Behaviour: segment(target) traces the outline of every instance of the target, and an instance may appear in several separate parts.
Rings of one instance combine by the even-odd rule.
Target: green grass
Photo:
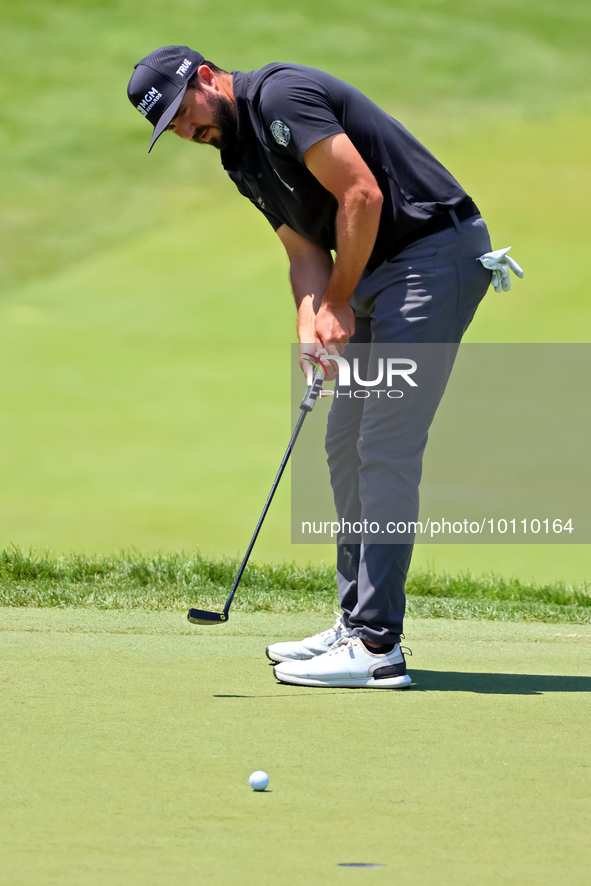
[[[193,549],[235,557],[245,547],[289,435],[289,344],[295,332],[283,252],[263,218],[236,191],[221,170],[216,152],[164,138],[148,158],[148,126],[126,101],[125,88],[133,63],[157,45],[188,41],[224,66],[247,70],[279,58],[322,67],[353,82],[407,124],[447,165],[475,198],[490,224],[495,246],[511,245],[527,274],[507,296],[489,293],[470,332],[470,341],[589,341],[591,330],[586,216],[591,198],[589,10],[578,2],[400,0],[277,3],[270,0],[230,0],[224,4],[147,0],[6,0],[0,12],[2,104],[0,111],[0,227],[4,257],[0,271],[0,436],[0,546],[102,553],[123,548],[141,551]],[[428,547],[415,552],[416,567],[517,575],[523,582],[589,581],[588,546],[454,546]],[[333,556],[328,547],[293,547],[289,541],[289,496],[287,483],[280,490],[256,550],[260,559],[303,563]]]
[[[268,643],[313,633],[326,623],[322,615],[238,614],[218,630],[194,627],[174,613],[102,612],[0,609],[0,635],[3,649],[0,835],[2,881],[13,886],[181,886],[191,882],[213,886],[340,886],[344,883],[411,883],[415,886],[587,886],[589,875],[590,768],[588,754],[590,627],[565,630],[558,626],[410,619],[406,635],[414,655],[407,660],[413,684],[409,691],[317,690],[276,684],[263,650]],[[248,774],[262,767],[270,776],[269,792],[255,795],[248,786]],[[341,862],[371,862],[386,865],[382,870],[358,871],[339,868]]]
[[[0,605],[8,607],[87,607],[97,609],[183,610],[192,605],[207,609],[220,609],[233,583],[239,563],[229,558],[207,558],[199,554],[159,554],[150,558],[122,553],[109,557],[88,557],[72,555],[58,558],[25,553],[14,549],[0,552]],[[460,619],[479,618],[498,620],[591,623],[591,586],[586,583],[576,586],[561,584],[534,585],[493,575],[474,576],[469,573],[454,576],[426,571],[411,572],[407,585],[409,615]],[[316,612],[329,615],[338,605],[334,567],[325,565],[271,564],[254,563],[247,566],[234,607],[236,612]]]
[[[550,122],[555,111],[578,111],[589,106],[588,9],[577,1],[492,0],[484,5],[461,0],[395,0],[372,0],[361,7],[352,0],[300,0],[296,5],[260,0],[228,0],[222,5],[173,0],[164,6],[156,0],[60,0],[46,4],[31,0],[4,0],[0,21],[3,43],[0,76],[6,85],[2,110],[3,243],[6,254],[1,283],[6,286],[57,271],[130,237],[169,223],[182,212],[200,213],[206,200],[218,200],[226,184],[213,152],[180,150],[178,145],[161,144],[150,158],[146,156],[148,128],[127,102],[125,87],[134,63],[156,46],[187,41],[228,69],[250,70],[273,60],[287,60],[324,68],[355,83],[388,108],[434,133],[461,131],[462,136],[491,118],[496,131],[510,116]],[[550,141],[559,137],[550,124]]]

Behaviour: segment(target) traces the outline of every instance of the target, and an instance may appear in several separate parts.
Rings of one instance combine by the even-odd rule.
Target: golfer
[[[242,195],[264,214],[287,251],[303,360],[366,344],[366,354],[382,345],[452,345],[432,376],[429,403],[406,413],[378,411],[377,399],[334,400],[329,419],[326,444],[337,515],[363,517],[369,501],[385,507],[404,501],[407,514],[416,518],[422,457],[429,427],[447,381],[457,347],[491,281],[491,272],[478,259],[491,250],[487,228],[476,205],[452,175],[399,123],[352,86],[321,71],[293,64],[274,63],[252,72],[226,72],[186,46],[170,46],[155,50],[136,65],[128,87],[128,99],[154,127],[149,150],[164,132],[219,150],[223,167]],[[405,582],[412,554],[414,536],[395,543],[374,543],[368,538],[339,537],[337,548],[337,580],[341,612],[334,626],[313,637],[267,647],[278,680],[301,685],[401,688],[411,684],[400,645],[405,607]]]

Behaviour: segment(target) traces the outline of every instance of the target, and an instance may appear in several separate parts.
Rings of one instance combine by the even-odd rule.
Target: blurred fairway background
[[[320,67],[353,83],[407,125],[451,170],[477,202],[489,224],[495,248],[511,245],[527,276],[506,295],[490,291],[470,331],[469,342],[589,342],[591,327],[589,244],[591,97],[591,6],[574,0],[490,0],[486,4],[451,0],[321,0],[317,2],[156,0],[4,0],[1,15],[1,120],[0,465],[0,548],[12,543],[60,552],[200,548],[206,554],[237,554],[246,545],[289,434],[289,343],[294,339],[294,317],[282,248],[264,219],[237,192],[221,170],[218,152],[165,137],[148,157],[149,127],[129,105],[124,91],[134,63],[159,45],[186,42],[226,69],[249,70],[280,59]],[[459,546],[418,548],[414,562],[452,571],[467,567],[544,580],[576,581],[590,577],[588,546]],[[333,557],[329,548],[289,545],[289,483],[284,483],[255,553],[258,559],[307,561]]]

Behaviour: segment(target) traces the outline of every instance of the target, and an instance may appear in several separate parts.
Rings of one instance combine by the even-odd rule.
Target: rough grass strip
[[[221,608],[234,579],[239,563],[229,558],[205,558],[199,553],[165,553],[149,557],[122,552],[108,557],[73,555],[57,557],[12,548],[0,552],[0,605],[16,607],[84,607],[104,609],[182,610],[192,605],[207,609]],[[407,586],[409,614],[426,617],[467,618],[526,621],[591,623],[591,584],[586,582],[576,586],[563,583],[536,585],[491,574],[476,576],[468,572],[453,576],[426,571],[411,573]],[[337,605],[335,570],[329,565],[263,564],[252,563],[246,570],[234,605],[235,611],[302,612],[331,613]]]

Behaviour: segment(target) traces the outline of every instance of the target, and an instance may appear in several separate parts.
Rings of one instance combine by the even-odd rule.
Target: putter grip
[[[319,395],[324,379],[323,373],[318,370],[315,370],[312,383],[307,389],[300,404],[300,409],[305,412],[311,412]]]

